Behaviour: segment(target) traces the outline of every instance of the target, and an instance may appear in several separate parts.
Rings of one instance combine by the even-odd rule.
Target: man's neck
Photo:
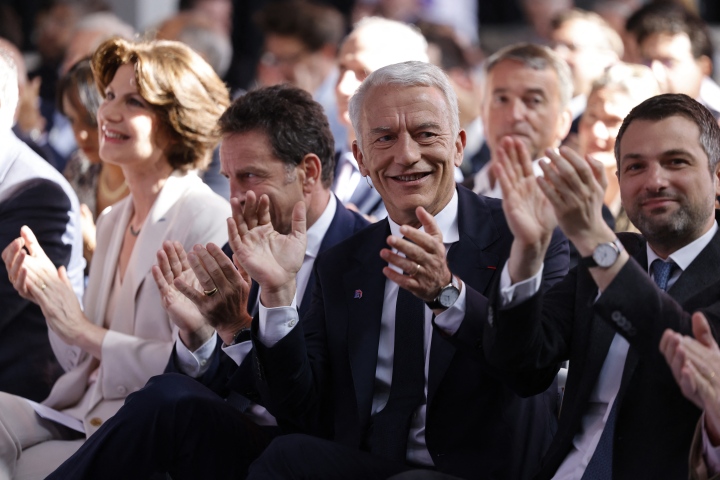
[[[666,260],[669,256],[693,242],[707,233],[712,227],[715,222],[715,216],[713,215],[706,224],[704,228],[686,236],[668,240],[664,239],[652,240],[648,238],[648,244],[650,247],[661,259]]]
[[[318,188],[305,198],[307,210],[307,217],[306,229],[312,227],[314,223],[316,223],[327,207],[329,201],[332,194],[329,189],[322,188]]]

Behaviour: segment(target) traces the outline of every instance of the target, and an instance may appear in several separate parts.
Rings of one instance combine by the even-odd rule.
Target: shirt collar
[[[449,203],[434,217],[443,236],[443,243],[446,245],[459,241],[458,218],[458,196],[456,188]],[[404,236],[400,233],[400,225],[395,222],[389,217],[388,218],[392,235],[401,238]],[[424,227],[420,227],[420,231],[424,231]]]
[[[710,242],[718,230],[718,224],[715,220],[710,230],[700,237],[675,252],[668,257],[671,260],[683,271],[690,265],[699,254]],[[650,273],[652,264],[655,260],[660,258],[652,249],[648,243],[646,247],[648,260],[648,273]]]
[[[335,215],[337,208],[337,201],[335,195],[331,194],[327,205],[324,211],[318,219],[307,231],[307,239],[306,256],[316,258],[319,252],[320,246],[331,223]]]

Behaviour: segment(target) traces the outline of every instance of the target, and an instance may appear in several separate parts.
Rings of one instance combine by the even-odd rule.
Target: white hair
[[[15,113],[19,99],[18,80],[18,75],[17,68],[9,52],[3,48],[0,48],[0,133],[11,129],[14,123]]]
[[[454,139],[459,132],[459,112],[457,96],[444,71],[438,67],[429,63],[417,61],[408,61],[386,66],[370,74],[364,81],[349,101],[349,113],[359,147],[362,151],[361,141],[362,137],[360,129],[364,98],[371,89],[382,86],[411,87],[433,87],[439,90],[444,96],[450,116],[449,120],[452,135]]]
[[[178,36],[177,40],[184,43],[201,55],[211,66],[219,77],[223,78],[229,69],[232,60],[233,52],[233,48],[229,38],[221,33],[207,28],[191,25],[182,29]]]
[[[353,30],[347,38],[357,37],[362,34],[364,48],[371,50],[376,50],[383,55],[373,55],[381,59],[385,64],[372,66],[374,70],[390,64],[414,60],[416,61],[429,62],[427,41],[418,28],[412,25],[379,17],[366,17],[355,24]]]
[[[99,12],[84,16],[76,26],[75,31],[92,31],[103,32],[108,39],[117,36],[129,40],[133,40],[136,33],[133,27],[126,23],[113,13],[107,12]]]
[[[591,94],[600,89],[617,90],[626,93],[631,99],[634,105],[637,105],[649,98],[661,94],[660,89],[657,81],[652,71],[645,65],[632,64],[620,62],[611,66],[597,79],[593,82],[592,87]]]

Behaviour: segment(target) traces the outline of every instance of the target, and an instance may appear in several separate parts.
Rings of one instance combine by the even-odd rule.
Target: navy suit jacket
[[[205,373],[197,380],[225,399],[232,390],[254,401],[261,401],[254,387],[254,377],[251,372],[250,355],[239,368],[221,349],[222,341],[218,338],[211,365]],[[319,254],[369,225],[367,221],[360,215],[345,208],[336,197],[337,210],[320,246]],[[310,307],[312,294],[312,287],[315,283],[314,269],[309,278],[299,312],[301,320]],[[253,279],[248,299],[247,312],[253,316],[257,310],[258,294],[258,284]],[[174,347],[164,373],[182,373],[178,368],[176,361],[176,352]],[[228,243],[222,249],[231,260],[233,253]]]
[[[372,422],[371,413],[386,279],[381,270],[388,264],[378,255],[391,231],[387,218],[369,227],[319,256],[314,266],[316,282],[310,310],[290,333],[270,349],[257,339],[257,318],[253,322],[254,360],[253,371],[266,408],[280,420],[291,422],[304,432],[327,437],[352,448],[361,448]],[[528,477],[552,439],[556,424],[557,389],[552,386],[545,394],[523,399],[530,390],[524,385],[552,384],[557,366],[532,375],[504,373],[463,354],[436,329],[432,333],[428,382],[426,432],[427,447],[438,470],[467,478],[519,479]],[[459,199],[458,225],[460,240],[449,249],[448,260],[450,270],[465,282],[467,304],[462,329],[470,329],[482,336],[482,323],[470,322],[468,318],[485,318],[487,301],[484,295],[508,258],[512,239],[499,200],[481,197],[462,187],[458,187]],[[567,273],[568,243],[559,231],[554,235],[545,263],[545,280],[552,284]],[[362,290],[362,298],[356,298],[355,290]]]

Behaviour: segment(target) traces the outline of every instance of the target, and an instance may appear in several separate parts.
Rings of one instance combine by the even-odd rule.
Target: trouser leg
[[[51,421],[43,419],[37,415],[31,406],[25,400],[20,397],[0,392],[0,480],[9,480],[14,477],[18,462],[24,450],[46,441],[53,440],[60,440],[65,438],[65,428]]]
[[[93,435],[86,442],[80,450],[54,472],[48,479],[146,479],[159,472],[168,472],[174,480],[206,478],[221,479],[244,478],[250,463],[260,455],[272,437],[266,430],[256,425],[214,393],[190,377],[178,374],[165,374],[151,378],[144,388],[128,397],[123,407]]]
[[[407,465],[330,441],[302,434],[278,436],[250,468],[248,480],[280,479],[285,480],[293,479],[334,480],[338,479],[349,480],[383,480],[412,468]]]

